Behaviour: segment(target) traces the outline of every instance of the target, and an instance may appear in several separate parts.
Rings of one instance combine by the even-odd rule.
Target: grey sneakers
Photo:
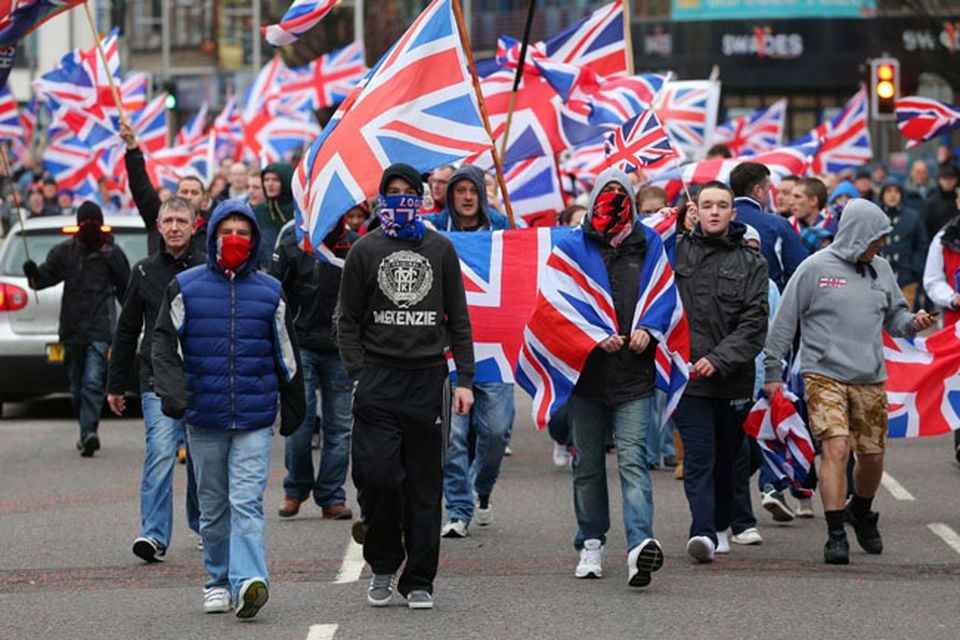
[[[394,574],[373,574],[369,585],[367,597],[369,604],[376,607],[380,607],[388,605],[392,599]]]

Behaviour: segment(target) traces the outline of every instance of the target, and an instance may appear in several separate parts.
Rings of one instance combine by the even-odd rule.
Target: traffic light
[[[167,110],[176,110],[178,106],[177,93],[177,86],[175,81],[169,80],[164,83],[164,90],[167,94],[165,101],[165,106]]]
[[[871,60],[871,115],[874,120],[895,120],[895,114],[894,105],[900,94],[900,69],[899,62],[896,58],[884,57]]]

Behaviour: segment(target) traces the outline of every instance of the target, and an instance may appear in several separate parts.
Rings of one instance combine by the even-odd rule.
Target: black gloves
[[[36,284],[40,278],[40,271],[38,266],[33,260],[28,260],[23,264],[22,268],[24,275],[29,279],[31,288],[36,288]]]

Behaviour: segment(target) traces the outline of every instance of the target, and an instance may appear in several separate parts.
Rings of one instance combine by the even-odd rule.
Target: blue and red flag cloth
[[[898,123],[898,127],[904,137],[909,140],[907,148],[914,147],[922,142],[947,133],[960,127],[960,106],[928,98],[917,96],[909,96],[895,101],[895,111]]]
[[[524,220],[528,226],[556,226],[556,213],[561,211],[565,205],[555,159],[553,156],[542,156],[521,161],[504,168],[504,177],[514,215]]]
[[[811,173],[819,175],[828,172],[840,172],[862,166],[872,160],[872,150],[867,117],[868,107],[868,97],[866,88],[861,88],[830,121],[823,123],[804,136],[788,143],[792,146],[819,142],[820,146],[810,166]]]
[[[792,392],[784,390],[776,393],[771,399],[761,398],[754,405],[743,424],[744,431],[756,441],[760,449],[764,462],[777,478],[787,480],[794,488],[802,490],[813,463],[815,449],[807,428],[796,406],[799,400]]]
[[[334,7],[339,0],[294,0],[277,24],[260,27],[264,37],[272,46],[279,47],[294,43],[305,33],[316,26]]]
[[[888,377],[885,385],[888,398],[889,427],[888,434],[891,438],[941,435],[960,428],[960,322],[928,336],[911,339],[893,338],[884,333],[884,352]]]
[[[12,47],[45,22],[61,12],[81,4],[86,0],[7,0],[0,3],[0,47]]]
[[[364,61],[364,52],[362,46],[358,41],[341,49],[321,56],[301,67],[281,69],[279,80],[280,99],[287,109],[312,111],[335,106],[343,102],[348,94],[360,81],[367,71]]]
[[[619,168],[626,173],[636,172],[645,167],[660,165],[665,161],[674,158],[678,155],[671,145],[668,135],[660,123],[653,109],[648,109],[607,134],[605,141],[606,166]]]
[[[656,340],[656,386],[667,394],[667,404],[661,420],[665,423],[675,408],[689,378],[688,367],[690,340],[687,322],[671,268],[658,233],[644,225],[648,250],[641,271],[641,284],[631,328],[618,327],[606,269],[599,251],[586,237],[581,229],[575,229],[559,240],[547,259],[534,309],[523,331],[523,341],[515,374],[517,383],[533,397],[532,417],[538,428],[544,428],[553,414],[568,400],[589,354],[600,342],[612,335],[629,333],[640,328],[647,329]]]
[[[351,93],[300,162],[292,179],[297,216],[298,240],[308,236],[318,257],[335,264],[340,262],[323,244],[323,240],[346,211],[376,193],[384,169],[395,162],[406,162],[422,173],[490,149],[492,144],[483,122],[450,0],[434,0]]]
[[[8,88],[4,85],[0,85],[0,139],[13,141],[24,137],[24,133],[23,126],[17,104]]]
[[[779,147],[782,143],[787,103],[787,99],[781,99],[773,104],[749,114],[738,117],[718,125],[714,131],[710,144],[724,144],[729,148],[734,156],[756,155]]]
[[[673,81],[667,82],[654,101],[654,109],[667,132],[675,149],[688,159],[698,159],[704,156],[715,127],[719,102],[720,86],[718,82],[707,80]]]

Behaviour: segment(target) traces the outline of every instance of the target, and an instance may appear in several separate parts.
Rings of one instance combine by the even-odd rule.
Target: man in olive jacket
[[[676,281],[689,322],[691,345],[691,379],[673,417],[684,443],[684,487],[692,516],[687,552],[698,562],[712,562],[719,541],[722,552],[727,550],[726,541],[717,537],[731,525],[734,496],[735,459],[744,435],[741,426],[752,396],[755,372],[754,359],[761,349],[766,336],[768,309],[768,271],[765,259],[743,241],[746,226],[734,221],[733,193],[724,183],[714,181],[706,184],[697,196],[698,221],[694,230],[685,234],[677,243],[675,263]]]

